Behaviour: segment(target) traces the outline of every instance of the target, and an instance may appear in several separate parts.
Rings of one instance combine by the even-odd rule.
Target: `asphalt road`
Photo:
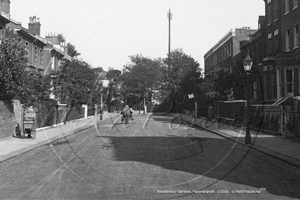
[[[0,164],[0,199],[293,199],[300,199],[300,174],[299,170],[282,162],[250,149],[245,146],[205,131],[193,128],[171,117],[159,115],[135,115],[135,123],[125,124],[118,123],[114,125],[112,121],[106,122],[44,146]]]

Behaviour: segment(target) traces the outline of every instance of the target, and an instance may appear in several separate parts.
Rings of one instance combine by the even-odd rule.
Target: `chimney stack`
[[[1,0],[0,3],[0,12],[2,12],[8,15],[10,15],[10,0]]]
[[[32,16],[34,17],[29,17],[29,19],[28,28],[31,33],[38,35],[40,35],[40,32],[41,26],[39,18],[36,18],[36,16]]]

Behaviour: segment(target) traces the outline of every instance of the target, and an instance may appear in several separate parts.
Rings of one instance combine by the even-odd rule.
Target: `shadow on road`
[[[146,163],[152,165],[159,166],[166,169],[180,171],[211,178],[216,179],[215,183],[221,180],[224,181],[245,185],[245,189],[250,188],[246,186],[258,188],[265,188],[270,193],[276,195],[286,196],[294,198],[300,198],[299,186],[300,184],[299,175],[294,174],[289,171],[284,172],[282,166],[275,166],[271,159],[264,155],[257,155],[257,153],[249,152],[247,148],[241,145],[233,145],[233,142],[223,139],[192,137],[176,137],[172,136],[160,137],[102,137],[98,136],[98,139],[109,141],[113,144],[110,149],[107,149],[107,159],[114,161],[128,161]],[[283,188],[283,182],[293,183],[293,184]],[[203,188],[213,185],[211,184]]]

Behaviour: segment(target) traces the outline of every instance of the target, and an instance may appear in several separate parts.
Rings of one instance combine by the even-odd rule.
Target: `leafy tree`
[[[180,83],[187,74],[192,70],[194,66],[199,66],[199,64],[190,56],[184,53],[182,49],[176,49],[171,51],[170,56],[170,66],[167,66],[165,70],[164,69],[168,90],[171,92],[175,93],[179,90],[180,84]],[[168,57],[167,59],[166,57],[165,62],[166,66],[168,63]]]
[[[120,76],[121,72],[120,70],[116,70],[111,68],[108,72],[107,71],[106,77],[109,81],[108,90],[108,95],[106,99],[107,104],[108,108],[108,112],[111,112],[111,107],[115,102],[115,104],[119,104],[119,97],[118,99],[119,94],[117,90],[117,85],[118,87],[117,80],[119,76]]]
[[[177,102],[181,107],[185,107],[190,109],[193,108],[194,104],[195,101],[202,102],[205,97],[205,91],[204,93],[203,86],[204,80],[202,76],[200,65],[197,62],[195,65],[190,67],[190,70],[182,80],[179,84],[179,89],[176,94],[178,94],[176,98]],[[194,96],[193,100],[190,100],[188,97],[189,94],[193,94]]]
[[[63,103],[71,104],[72,105],[76,104],[89,103],[92,98],[95,80],[96,80],[96,76],[94,72],[89,65],[85,62],[74,59],[66,65],[60,67],[60,71],[58,76],[54,82],[54,95]]]
[[[70,43],[67,43],[68,54],[73,57],[75,58],[80,55],[81,55],[81,54],[77,52],[76,47]]]
[[[39,73],[33,72],[28,72],[30,73],[25,73],[24,76],[26,76],[26,83],[24,83],[24,87],[26,87],[26,94],[25,94],[27,102],[27,103],[24,104],[30,104],[34,102],[38,102],[41,103],[46,102],[50,100],[50,96],[52,87],[51,81],[52,81],[50,76],[49,75],[43,76]]]
[[[58,34],[58,39],[60,43],[65,42],[66,42],[65,37],[64,38],[63,34]]]
[[[126,65],[126,73],[123,74],[121,79],[123,82],[122,87],[123,93],[127,99],[127,102],[130,98],[134,96],[138,99],[141,99],[145,106],[146,101],[151,101],[152,97],[153,91],[158,89],[159,86],[162,81],[162,62],[158,59],[153,59],[146,57],[144,57],[141,55],[130,56],[131,62]],[[134,103],[131,98],[130,104]],[[125,101],[126,104],[126,98]]]
[[[1,42],[0,49],[0,99],[4,100],[9,100],[14,98],[18,98],[21,100],[26,100],[24,99],[26,92],[26,88],[23,87],[23,85],[26,81],[24,74],[28,73],[25,71],[26,67],[27,59],[27,53],[24,48],[19,41],[19,37],[15,34],[14,34],[12,30],[7,30]]]
[[[239,74],[237,71],[231,72],[227,69],[219,69],[212,73],[208,78],[210,78],[212,82],[212,86],[211,91],[212,91],[216,94],[215,98],[221,100],[227,100],[244,99],[245,95],[244,88],[244,81],[243,74]]]
[[[173,102],[176,108],[180,110],[184,107],[191,107],[193,102],[197,99],[203,98],[204,92],[202,89],[203,79],[200,66],[198,62],[196,61],[190,56],[184,53],[182,49],[176,49],[170,52],[170,61],[169,58],[164,59],[164,63],[165,63],[163,72],[164,74],[164,83],[160,89],[160,93],[165,95],[164,98],[165,103],[160,107],[169,106],[171,100]],[[193,93],[195,97],[192,101],[188,99],[188,94],[190,94]]]

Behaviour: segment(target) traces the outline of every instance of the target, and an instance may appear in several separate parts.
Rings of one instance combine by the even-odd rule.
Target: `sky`
[[[171,50],[182,48],[185,54],[189,55],[199,62],[201,68],[204,68],[204,54],[214,45],[227,33],[234,28],[249,27],[255,29],[258,27],[258,16],[266,14],[264,13],[264,0],[11,0],[11,5],[10,10],[11,18],[16,21],[21,22],[23,27],[28,28],[29,16],[35,16],[40,19],[41,27],[41,36],[44,37],[49,33],[62,33],[66,39],[66,42],[73,44],[81,55],[81,58],[93,67],[101,67],[107,71],[108,67],[120,70],[126,63],[130,62],[129,56],[140,54],[146,57],[157,58],[163,58],[167,57],[168,49],[168,44],[169,22],[167,17],[167,13],[170,9],[173,16],[171,23]]]

